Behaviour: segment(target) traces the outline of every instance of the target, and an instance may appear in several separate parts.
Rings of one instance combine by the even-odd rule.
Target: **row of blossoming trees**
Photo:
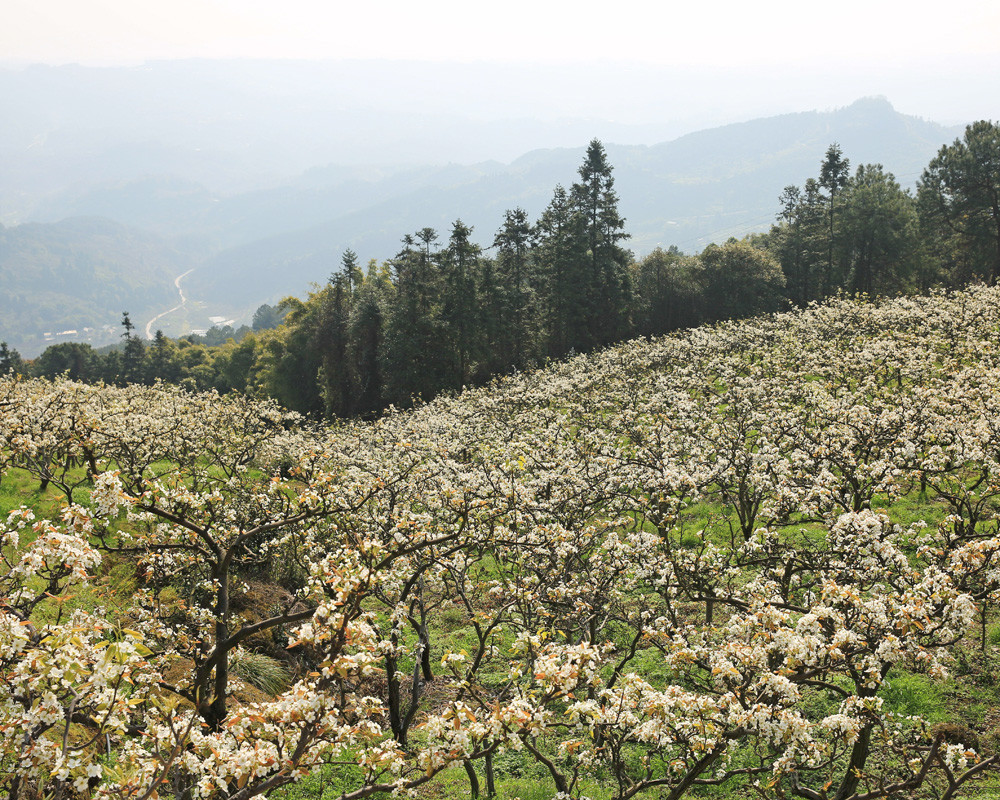
[[[624,345],[370,423],[318,429],[270,404],[156,387],[113,388],[22,380],[0,384],[3,474],[33,475],[41,488],[66,498],[61,518],[41,519],[24,507],[6,517],[0,558],[0,789],[9,797],[194,798],[263,796],[329,764],[357,764],[348,800],[388,791],[416,793],[446,770],[463,770],[473,793],[496,791],[495,762],[505,751],[518,750],[547,774],[553,793],[574,797],[596,784],[604,796],[680,798],[712,785],[752,795],[827,800],[958,796],[996,767],[989,733],[900,715],[884,700],[891,681],[909,671],[943,675],[955,644],[983,625],[1000,584],[997,508],[1000,483],[1000,292],[975,288],[965,293],[865,304],[842,300],[797,313]],[[294,681],[275,694],[247,694],[234,666],[265,642],[280,642],[295,670]],[[72,598],[110,562],[134,565],[141,588],[123,612],[90,611]],[[924,503],[928,524],[901,524],[899,499]],[[271,581],[284,589],[248,615],[253,585]],[[452,649],[445,620],[460,620],[466,646]]]

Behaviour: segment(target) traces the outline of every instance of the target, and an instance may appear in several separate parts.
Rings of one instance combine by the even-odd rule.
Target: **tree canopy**
[[[937,228],[943,249],[956,263],[961,275],[981,277],[994,284],[1000,276],[1000,127],[991,121],[978,121],[968,126],[962,138],[942,148],[923,173],[919,186],[921,205],[927,225]]]

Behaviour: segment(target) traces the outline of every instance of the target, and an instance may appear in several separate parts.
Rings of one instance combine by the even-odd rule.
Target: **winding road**
[[[148,322],[145,327],[145,337],[148,341],[154,337],[152,331],[154,325],[158,320],[167,315],[182,308],[186,305],[186,298],[180,284],[181,280],[195,270],[193,268],[175,277],[174,284],[179,294],[180,299],[180,303],[172,308],[157,315]]]

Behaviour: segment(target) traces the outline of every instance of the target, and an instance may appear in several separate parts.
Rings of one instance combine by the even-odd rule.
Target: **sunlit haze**
[[[1000,6],[991,0],[956,0],[950,3],[849,0],[834,6],[790,0],[759,2],[657,3],[624,0],[614,3],[520,0],[486,5],[454,0],[421,2],[330,3],[313,0],[175,0],[171,3],[136,0],[8,0],[0,33],[0,63],[10,66],[77,63],[91,65],[138,64],[148,60],[196,58],[367,59],[516,62],[541,64],[620,63],[712,72],[711,76],[677,73],[675,80],[697,83],[697,94],[715,90],[714,102],[730,104],[734,115],[837,106],[867,94],[884,94],[902,110],[948,122],[1000,115],[995,86],[1000,73]],[[650,120],[652,112],[627,99],[626,109],[609,109],[624,122]],[[685,100],[681,90],[672,97]]]
[[[186,57],[365,58],[449,60],[556,61],[631,60],[648,63],[714,65],[848,63],[858,59],[890,65],[925,55],[995,55],[999,52],[1000,6],[988,0],[958,0],[949,3],[848,0],[834,6],[789,0],[763,2],[651,3],[629,0],[616,3],[514,0],[501,4],[477,4],[459,0],[431,0],[419,3],[390,0],[370,4],[298,0],[175,0],[171,3],[130,0],[15,0],[7,4],[0,39],[0,52],[6,60],[53,63],[114,63]]]

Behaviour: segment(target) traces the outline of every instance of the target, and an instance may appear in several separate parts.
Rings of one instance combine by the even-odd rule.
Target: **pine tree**
[[[387,270],[378,270],[376,262],[372,260],[357,292],[350,322],[350,336],[353,370],[356,377],[357,398],[355,404],[355,413],[366,416],[377,413],[383,406],[383,393],[382,364],[384,344],[386,307],[392,295],[392,284]]]
[[[911,281],[918,271],[920,256],[917,213],[914,200],[880,164],[862,164],[850,179],[843,193],[841,216],[841,243],[851,291],[857,293],[886,293],[912,287]]]
[[[924,171],[920,180],[918,194],[922,223],[926,230],[935,232],[941,255],[951,261],[953,282],[958,283],[977,276],[994,284],[1000,280],[1000,124],[981,120],[967,126],[962,138],[942,148]]]
[[[824,160],[821,166],[819,185],[827,191],[828,203],[828,221],[829,227],[827,249],[828,258],[821,288],[821,295],[825,296],[833,292],[835,287],[840,283],[834,269],[835,231],[835,204],[837,196],[846,185],[849,179],[849,160],[844,158],[839,144],[833,142],[826,152]]]
[[[810,177],[802,190],[794,186],[787,186],[779,199],[783,206],[778,220],[783,224],[772,233],[774,240],[774,250],[780,261],[786,281],[786,296],[800,308],[821,297],[823,277],[827,270],[829,259],[826,200],[821,193],[819,183]]]
[[[536,318],[533,266],[531,249],[534,232],[523,208],[505,211],[504,223],[494,239],[494,246],[497,250],[496,267],[498,339],[495,346],[500,349],[499,360],[502,364],[501,369],[514,368],[521,371],[534,359],[536,347],[534,322]]]
[[[439,343],[438,347],[447,346],[450,351],[447,358],[451,363],[449,386],[458,389],[470,382],[475,359],[481,353],[477,306],[477,287],[481,248],[471,240],[472,229],[458,220],[453,225],[448,244],[441,255],[441,265],[443,289],[441,319],[448,334],[446,342]]]
[[[340,271],[332,274],[327,285],[318,295],[319,309],[316,322],[315,345],[319,353],[320,365],[318,379],[327,415],[349,416],[354,414],[357,395],[354,372],[351,367],[351,359],[349,351],[349,328],[354,300],[354,290],[360,274],[356,253],[348,248],[342,258]]]
[[[583,218],[587,256],[581,275],[583,304],[579,314],[576,335],[576,346],[586,349],[621,339],[628,334],[631,297],[631,284],[628,270],[631,254],[618,244],[629,237],[624,231],[625,219],[618,213],[618,200],[611,167],[602,143],[596,138],[589,143],[584,162],[579,169],[580,180],[571,187],[572,203]]]
[[[543,212],[537,224],[538,239],[535,252],[539,272],[540,296],[545,333],[547,355],[554,358],[562,357],[572,348],[578,346],[580,312],[585,302],[584,281],[580,271],[587,255],[583,219],[570,201],[569,195],[561,185],[557,185],[549,205]]]
[[[6,341],[0,341],[0,375],[21,374],[24,372],[24,364],[20,353],[15,349],[9,347]]]
[[[144,342],[137,336],[131,335],[135,327],[131,321],[129,313],[123,311],[122,324],[124,331],[122,335],[125,341],[120,364],[119,382],[123,384],[136,383],[143,383],[145,376],[145,362],[146,358]]]
[[[444,336],[440,310],[442,291],[439,261],[440,253],[432,248],[437,239],[436,231],[425,227],[414,236],[407,235],[403,240],[403,248],[391,262],[396,276],[396,292],[387,324],[383,373],[386,377],[385,391],[389,402],[405,406],[416,396],[430,398],[448,384],[446,354],[441,346]]]
[[[363,273],[360,267],[358,256],[356,252],[351,248],[347,248],[342,255],[340,271],[331,275],[329,282],[333,283],[338,276],[346,280],[349,291],[352,292],[360,286],[363,280]]]
[[[479,384],[494,375],[508,371],[512,365],[510,353],[509,340],[511,333],[505,306],[506,293],[497,273],[498,261],[484,256],[480,260],[477,296],[478,300],[477,318],[478,342],[481,351],[474,378]]]

